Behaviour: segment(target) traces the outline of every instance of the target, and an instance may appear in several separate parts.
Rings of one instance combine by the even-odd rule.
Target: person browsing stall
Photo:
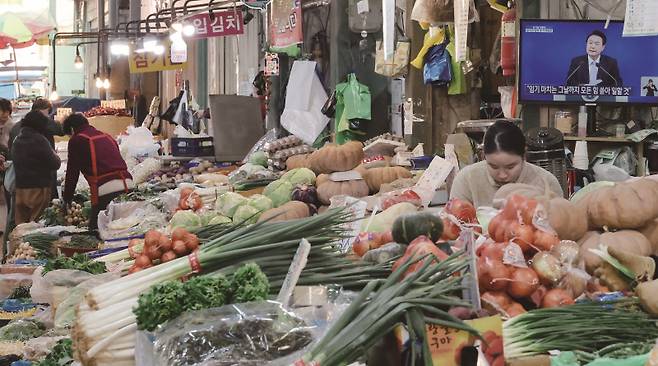
[[[59,169],[61,161],[49,143],[46,137],[47,132],[48,118],[37,111],[31,111],[23,118],[21,131],[13,142],[11,151],[15,172],[15,203],[14,216],[16,225],[35,221],[50,204],[53,184],[51,171]]]
[[[494,195],[501,186],[511,183],[522,183],[532,185],[543,189],[547,187],[558,196],[563,196],[563,191],[556,177],[546,170],[525,161],[526,144],[524,135],[520,128],[510,121],[499,120],[489,127],[484,137],[484,148],[485,160],[466,167],[459,172],[453,181],[450,192],[450,197],[470,201],[475,207],[486,206],[492,206]]]
[[[71,203],[73,198],[80,173],[84,175],[90,186],[92,208],[89,223],[90,230],[97,230],[97,220],[99,212],[106,209],[109,203],[115,198],[124,193],[131,191],[134,187],[132,177],[128,171],[127,166],[120,153],[118,144],[113,137],[94,128],[82,114],[76,113],[66,118],[63,125],[65,134],[72,135],[68,145],[68,158],[63,199],[67,204]]]

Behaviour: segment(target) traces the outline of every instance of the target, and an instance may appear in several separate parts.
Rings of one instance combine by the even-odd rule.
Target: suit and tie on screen
[[[619,87],[623,86],[622,78],[619,72],[619,67],[616,59],[612,57],[602,54],[607,42],[607,38],[603,32],[596,30],[588,35],[586,41],[586,50],[587,54],[573,58],[571,61],[565,82],[567,86],[589,85],[603,87]]]

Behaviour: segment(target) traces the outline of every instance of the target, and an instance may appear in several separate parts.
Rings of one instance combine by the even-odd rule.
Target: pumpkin
[[[588,194],[587,206],[590,225],[594,228],[635,229],[643,226],[658,217],[658,203],[656,199],[658,195],[658,181],[650,179],[640,179],[627,183],[620,183],[610,187],[602,187]]]
[[[585,267],[588,273],[593,274],[595,270],[604,262],[598,255],[591,252],[589,249],[598,249],[600,245],[611,247],[615,247],[629,252],[635,254],[645,256],[653,254],[652,246],[642,233],[632,230],[622,230],[617,232],[589,232],[583,237],[579,243],[580,247],[579,254],[579,258],[585,262]]]
[[[266,211],[259,217],[258,222],[267,220],[274,222],[292,220],[308,217],[311,215],[311,211],[309,207],[306,203],[298,201],[290,201],[276,208],[271,209]]]
[[[411,178],[412,176],[411,172],[407,169],[403,167],[382,167],[380,168],[374,168],[365,170],[365,174],[360,172],[366,181],[371,193],[375,193],[379,192],[382,185],[393,182],[401,178]]]
[[[522,196],[530,199],[549,200],[556,197],[556,196],[550,189],[537,187],[537,186],[521,183],[509,183],[501,186],[495,194],[493,200],[494,207],[500,209],[504,204],[508,197],[514,194]]]
[[[557,234],[560,239],[578,241],[585,235],[588,230],[587,211],[586,206],[574,204],[566,199],[557,197],[545,202],[542,202],[551,227]]]
[[[403,244],[409,244],[417,238],[421,236],[426,236],[433,242],[438,241],[441,237],[443,230],[443,223],[440,217],[427,212],[418,212],[416,213],[406,214],[399,217],[394,221],[392,232],[393,238],[395,242]]]
[[[332,181],[327,178],[327,180],[318,185],[317,190],[318,197],[321,203],[328,205],[331,203],[330,199],[335,196],[342,195],[346,195],[358,198],[367,196],[369,194],[369,190],[365,180],[359,179],[360,180],[355,180],[336,182]]]
[[[312,153],[309,158],[310,169],[317,174],[339,172],[348,171],[353,169],[359,165],[364,156],[363,148],[361,143],[357,141],[351,141],[343,145],[327,144],[322,148]]]
[[[657,219],[650,222],[645,226],[639,230],[648,240],[652,246],[653,250],[653,254],[658,254],[658,219]]]
[[[296,155],[289,157],[286,161],[286,168],[287,170],[291,170],[301,168],[310,168],[310,155],[312,154],[299,154],[301,155]]]

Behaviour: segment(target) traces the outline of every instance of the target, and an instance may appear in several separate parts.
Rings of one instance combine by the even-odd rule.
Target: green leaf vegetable
[[[183,307],[185,311],[197,310],[214,307],[220,307],[228,302],[230,295],[230,284],[227,278],[221,274],[216,276],[202,276],[193,278],[184,284],[185,297]]]
[[[100,274],[106,272],[105,264],[101,262],[95,262],[89,259],[86,255],[77,253],[70,257],[59,256],[53,259],[49,259],[44,267],[43,274],[45,274],[51,271],[61,269],[70,269],[84,271],[93,274]]]
[[[36,363],[35,366],[67,366],[73,363],[72,341],[69,337],[58,341],[55,345],[51,352],[41,361]]]
[[[237,269],[230,281],[222,274],[195,277],[184,283],[177,281],[170,281],[155,285],[145,293],[139,296],[137,307],[133,309],[136,319],[138,329],[152,331],[159,325],[176,318],[184,312],[224,306],[226,304],[265,300],[269,292],[269,285],[267,277],[255,263],[248,263]]]
[[[258,265],[254,263],[248,263],[237,269],[232,277],[231,282],[231,289],[233,290],[232,303],[241,303],[262,300],[266,299],[270,288],[267,276],[263,273]]]
[[[30,319],[16,319],[11,321],[6,325],[0,329],[0,341],[26,341],[30,339],[40,337],[46,332],[46,328],[44,324],[38,321]]]
[[[154,286],[147,292],[139,296],[137,308],[132,309],[137,321],[138,329],[152,331],[160,324],[177,317],[184,311],[183,306],[185,299],[185,292],[183,287],[183,283],[176,281],[169,281]]]
[[[31,299],[30,290],[31,285],[27,286],[19,286],[13,289],[11,294],[10,294],[8,298],[11,299]]]

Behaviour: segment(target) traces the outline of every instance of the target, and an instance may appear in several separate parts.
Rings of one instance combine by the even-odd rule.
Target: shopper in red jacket
[[[68,145],[68,158],[64,193],[63,198],[67,204],[72,201],[79,176],[81,172],[88,181],[90,188],[92,208],[89,225],[90,230],[97,230],[97,218],[100,211],[105,210],[110,202],[121,194],[126,193],[134,188],[132,177],[128,171],[127,166],[120,153],[118,145],[113,137],[94,128],[82,114],[73,114],[64,120],[64,133],[72,135]]]

